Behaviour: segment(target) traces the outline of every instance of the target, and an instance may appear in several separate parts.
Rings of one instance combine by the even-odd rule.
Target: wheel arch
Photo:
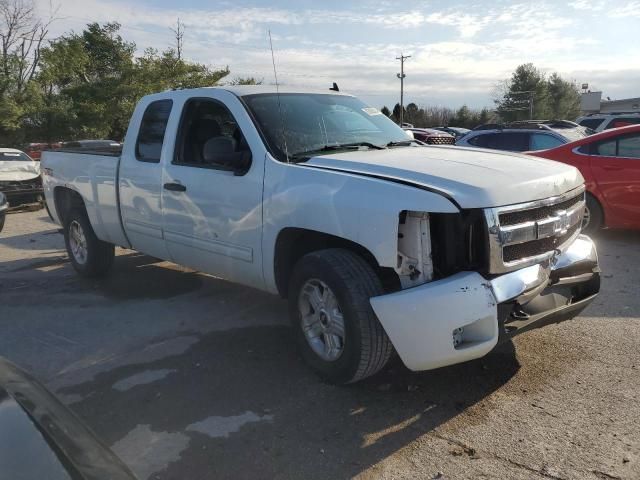
[[[400,281],[395,271],[391,268],[380,266],[376,258],[370,250],[358,243],[347,239],[319,231],[294,227],[288,227],[281,230],[276,238],[273,265],[277,291],[283,298],[287,298],[288,294],[289,281],[295,265],[306,254],[321,250],[332,248],[341,248],[353,252],[365,260],[373,269],[381,280],[386,291],[397,291],[400,287]]]
[[[76,208],[83,210],[86,214],[87,211],[85,203],[81,195],[77,191],[67,187],[57,186],[53,190],[55,213],[61,225],[64,226],[68,213],[72,210]]]

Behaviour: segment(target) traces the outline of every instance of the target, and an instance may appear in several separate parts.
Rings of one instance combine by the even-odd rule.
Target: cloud
[[[609,31],[614,33],[618,15],[631,16],[640,13],[640,0],[629,0],[610,9],[604,1],[575,0],[570,6],[543,1],[505,4],[495,3],[490,7],[448,6],[379,2],[357,7],[345,2],[345,9],[309,9],[259,6],[239,6],[230,2],[208,10],[177,6],[169,8],[102,0],[64,0],[59,13],[61,20],[53,25],[52,35],[59,35],[72,29],[80,31],[87,22],[114,20],[122,23],[122,36],[137,43],[140,50],[150,45],[161,50],[170,46],[173,40],[171,30],[178,17],[186,25],[185,56],[215,67],[230,66],[232,76],[255,76],[271,83],[273,73],[266,32],[272,30],[279,78],[283,84],[324,88],[335,80],[343,88],[380,103],[395,103],[399,87],[396,56],[401,52],[413,55],[406,64],[408,98],[421,102],[463,104],[474,106],[491,105],[490,91],[497,82],[508,77],[518,64],[531,62],[546,71],[557,71],[570,80],[597,82],[612,96],[637,95],[640,66],[630,67],[629,57],[635,54],[632,47],[609,48]],[[589,18],[596,26],[603,11],[612,18],[605,37],[589,26]],[[48,0],[37,0],[44,11],[48,7]]]

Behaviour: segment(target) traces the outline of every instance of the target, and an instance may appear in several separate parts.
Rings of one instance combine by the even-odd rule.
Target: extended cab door
[[[617,137],[613,139],[600,142],[592,146],[590,161],[594,178],[607,204],[607,211],[612,218],[607,220],[607,224],[620,226],[629,225],[640,226],[640,134],[636,133]]]
[[[170,154],[165,141],[165,133],[174,107],[172,99],[147,97],[137,108],[132,118],[122,155],[119,173],[119,200],[123,225],[127,236],[134,249],[161,259],[169,259],[169,255],[166,247],[162,229],[163,222],[161,201],[162,173],[161,159]]]
[[[259,287],[263,286],[261,255],[263,181],[265,149],[246,111],[236,96],[223,90],[203,90],[203,96],[184,96],[179,106],[181,113],[173,156],[164,163],[162,199],[164,238],[173,262],[240,283]]]

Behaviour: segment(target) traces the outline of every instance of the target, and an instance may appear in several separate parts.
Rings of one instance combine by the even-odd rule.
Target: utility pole
[[[176,29],[171,28],[171,30],[174,34],[175,38],[175,42],[177,58],[178,62],[182,59],[183,47],[184,29],[184,25],[179,18],[177,20]]]
[[[401,64],[401,72],[396,75],[400,80],[401,84],[400,97],[400,126],[402,126],[404,118],[403,93],[403,89],[404,79],[406,76],[404,73],[404,61],[412,56],[409,55],[405,56],[401,53],[400,57],[396,57],[396,60],[400,60]]]

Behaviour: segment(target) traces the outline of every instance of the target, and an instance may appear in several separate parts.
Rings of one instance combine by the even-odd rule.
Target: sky
[[[394,1],[281,0],[263,1],[167,0],[35,0],[42,16],[48,15],[52,1],[57,18],[51,27],[51,38],[72,30],[79,31],[89,22],[119,21],[123,38],[136,43],[139,53],[149,46],[163,51],[174,43],[171,29],[179,18],[185,27],[184,57],[216,68],[228,65],[231,71],[230,78],[252,76],[272,85],[274,78],[268,33],[272,36],[279,84],[327,89],[335,80],[341,89],[357,95],[371,105],[392,107],[399,99],[399,54],[412,55],[405,63],[405,103],[456,108],[464,104],[473,108],[492,107],[492,95],[497,84],[508,77],[519,64],[531,62],[546,73],[557,71],[567,80],[588,84],[591,91],[602,90],[604,98],[616,99],[640,96],[640,0],[504,1]]]

